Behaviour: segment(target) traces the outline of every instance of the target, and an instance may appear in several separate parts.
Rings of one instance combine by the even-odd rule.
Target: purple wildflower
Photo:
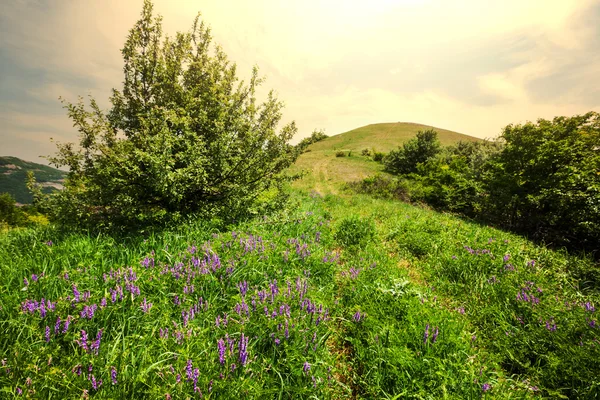
[[[70,314],[67,318],[67,319],[64,324],[62,332],[63,334],[67,333],[70,324],[71,318]]]
[[[424,336],[424,344],[426,344],[429,336],[429,324],[427,324],[425,329]]]
[[[38,280],[38,276],[36,274],[32,274],[31,277],[31,278],[33,282],[37,282]]]
[[[148,312],[152,307],[152,303],[148,303],[146,299],[145,297],[142,303],[140,307],[141,307],[144,313],[148,313]]]
[[[80,293],[75,285],[73,285],[72,288],[74,296],[74,301],[79,303],[81,294]]]
[[[186,371],[187,379],[188,381],[192,380],[193,376],[193,369],[192,360],[190,359],[188,359],[186,366]]]
[[[45,338],[46,342],[49,342],[50,340],[50,327],[48,326],[46,326],[45,331]]]
[[[353,320],[356,322],[360,322],[360,321],[362,317],[361,313],[359,312],[361,311],[357,311],[353,316]]]
[[[16,387],[16,391],[17,395],[20,395],[18,396],[22,395],[22,389],[20,387]]]
[[[90,347],[93,352],[97,355],[99,351],[99,347],[100,347],[102,335],[102,330],[99,330],[97,334],[96,339],[92,344]]]
[[[586,302],[584,305],[584,306],[586,310],[586,311],[591,312],[595,312],[595,308],[590,302]]]
[[[54,333],[57,334],[60,332],[60,328],[61,320],[58,316],[54,327]]]
[[[491,389],[491,385],[488,383],[484,383],[482,386],[482,391],[485,392],[486,392]]]
[[[23,282],[24,280],[24,285],[27,286],[29,285],[29,282],[26,277],[25,279],[24,277]]]
[[[242,332],[241,337],[239,344],[239,359],[241,366],[245,366],[247,362],[248,353],[247,351],[248,337],[246,337]]]
[[[247,281],[242,281],[244,282],[239,282],[237,285],[238,288],[242,297],[245,297],[248,290],[248,285]]]
[[[221,365],[224,365],[225,361],[225,357],[226,349],[225,343],[223,339],[219,339],[217,344],[218,346],[219,361]]]
[[[77,340],[78,343],[86,352],[89,351],[88,338],[87,332],[85,330],[81,330],[81,338]]]
[[[112,383],[113,385],[117,385],[117,372],[115,368],[113,367],[111,367],[111,377]]]
[[[438,332],[438,328],[436,325],[435,331],[432,336],[431,341],[431,343],[435,343],[436,342],[439,331]]]
[[[306,360],[305,363],[303,365],[303,372],[307,375],[311,368],[311,366]]]
[[[92,374],[90,379],[92,384],[93,389],[96,390],[102,385],[102,380],[100,379],[96,380],[95,376],[93,375]]]

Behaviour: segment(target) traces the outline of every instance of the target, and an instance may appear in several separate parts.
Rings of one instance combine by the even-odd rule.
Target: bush
[[[57,155],[50,160],[57,166],[67,166],[69,171],[64,190],[59,193],[55,203],[62,222],[80,225],[114,227],[135,227],[178,220],[187,215],[199,213],[209,215],[226,212],[229,217],[242,216],[256,208],[261,193],[274,190],[282,196],[282,187],[289,179],[283,171],[296,160],[298,152],[289,142],[297,130],[293,122],[278,130],[283,105],[271,92],[264,104],[256,103],[255,92],[262,81],[255,67],[248,84],[240,84],[236,74],[236,68],[217,45],[212,52],[210,30],[197,17],[190,32],[177,34],[174,38],[163,39],[160,17],[153,17],[151,1],[146,0],[140,19],[130,31],[122,52],[124,59],[124,81],[122,91],[114,90],[110,100],[112,107],[106,114],[92,98],[89,111],[81,100],[76,104],[66,103],[65,107],[80,135],[79,148],[71,144],[59,144]]]
[[[375,236],[375,226],[373,221],[369,219],[361,219],[359,216],[353,215],[342,220],[338,226],[335,235],[335,239],[340,245],[347,246],[359,246],[365,244]]]
[[[346,155],[346,153],[345,152],[340,150],[341,151],[337,151],[335,155],[337,156],[335,157],[345,157]]]
[[[373,156],[372,154],[373,161],[380,162],[382,162],[383,161],[385,156],[386,156],[385,153],[381,152],[379,152],[373,151]]]
[[[22,225],[25,219],[25,217],[22,212],[16,204],[16,201],[12,195],[8,193],[0,193],[0,223],[3,223],[9,226],[15,226]]]
[[[390,152],[384,160],[385,170],[391,173],[398,174],[404,174],[415,173],[419,164],[424,163],[438,154],[441,150],[441,146],[437,137],[437,132],[431,130],[419,131],[416,137],[404,143],[402,147]]]
[[[489,160],[485,178],[486,199],[484,212],[487,217],[512,229],[530,234],[535,238],[547,240],[559,245],[579,248],[594,252],[600,250],[600,150],[600,113],[591,112],[584,115],[571,117],[558,117],[551,121],[540,119],[536,124],[510,125],[505,128],[501,137],[506,144],[502,151]]]
[[[312,144],[323,140],[329,137],[321,130],[316,130],[310,135],[312,136],[302,139],[296,146],[297,151],[300,153],[308,152],[311,151],[307,148]]]
[[[371,151],[368,149],[363,149],[361,153],[362,156],[367,156],[367,157],[371,155]]]
[[[392,199],[396,199],[404,201],[409,201],[410,197],[408,188],[404,181],[379,174],[375,175],[376,176],[366,178],[360,181],[348,183],[348,187],[355,192],[372,195],[379,198]]]

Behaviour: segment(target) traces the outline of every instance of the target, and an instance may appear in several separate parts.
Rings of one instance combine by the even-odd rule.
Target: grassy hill
[[[28,171],[33,171],[38,182],[44,186],[44,190],[48,192],[62,187],[62,182],[67,173],[45,165],[22,160],[16,157],[4,156],[0,156],[0,193],[11,193],[18,203],[26,204],[31,202],[32,198],[26,187],[26,177]]]
[[[48,398],[57,393],[66,398],[92,397],[98,399],[131,398],[230,398],[357,398],[483,399],[600,398],[600,332],[597,309],[600,302],[600,268],[591,261],[537,245],[519,236],[460,218],[407,204],[344,192],[322,197],[309,190],[335,191],[354,175],[378,170],[379,164],[360,156],[335,158],[336,145],[362,147],[344,138],[357,130],[317,143],[298,162],[309,172],[292,192],[292,203],[275,213],[252,220],[227,223],[199,218],[159,231],[124,237],[79,233],[50,225],[11,230],[0,234],[0,338],[0,396]],[[392,148],[413,135],[406,134],[386,149]],[[362,133],[363,144],[369,142],[369,135]]]
[[[358,180],[382,171],[382,164],[360,155],[363,148],[388,153],[412,138],[421,130],[433,129],[438,132],[438,137],[442,145],[449,145],[461,141],[480,141],[481,139],[455,132],[422,124],[398,122],[399,123],[381,123],[364,126],[347,132],[332,136],[324,140],[311,145],[306,153],[302,154],[292,169],[294,172],[307,171],[312,172],[296,183],[296,187],[306,189],[313,188],[321,193],[337,193],[340,185],[347,182]],[[343,151],[351,156],[341,157],[336,157],[337,151]]]

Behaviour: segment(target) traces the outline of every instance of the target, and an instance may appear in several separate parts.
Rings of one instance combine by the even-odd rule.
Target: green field
[[[195,221],[152,234],[124,237],[68,233],[54,227],[12,230],[0,236],[0,398],[161,398],[379,398],[446,399],[597,398],[600,394],[600,331],[598,317],[600,268],[592,261],[536,245],[518,236],[445,214],[395,201],[381,200],[344,191],[343,183],[379,171],[381,165],[357,154],[365,147],[388,151],[410,137],[408,130],[399,130],[397,144],[383,132],[370,138],[364,131],[373,125],[316,143],[301,157],[293,171],[308,171],[292,188],[292,204],[277,213],[245,222]],[[335,150],[357,150],[356,156],[336,158]],[[440,131],[442,143],[455,140]],[[361,138],[348,140],[346,134]]]

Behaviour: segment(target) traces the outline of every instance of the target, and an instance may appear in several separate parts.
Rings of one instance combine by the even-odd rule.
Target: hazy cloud
[[[308,0],[297,2],[232,0],[228,1],[155,0],[155,10],[164,16],[164,31],[172,35],[177,30],[188,30],[198,10],[212,27],[215,40],[238,65],[241,75],[246,78],[254,64],[267,78],[265,89],[274,88],[286,105],[285,121],[296,119],[301,132],[297,140],[319,127],[333,135],[368,123],[402,121],[420,122],[482,137],[496,136],[505,124],[586,112],[600,105],[600,0],[505,0],[501,1],[459,0],[451,2],[440,0]],[[16,0],[3,3],[0,13],[0,152],[34,160],[55,150],[48,137],[73,141],[77,135],[60,104],[58,95],[74,101],[77,95],[93,94],[105,108],[111,88],[122,84],[122,61],[120,51],[127,33],[141,12],[142,0]]]

